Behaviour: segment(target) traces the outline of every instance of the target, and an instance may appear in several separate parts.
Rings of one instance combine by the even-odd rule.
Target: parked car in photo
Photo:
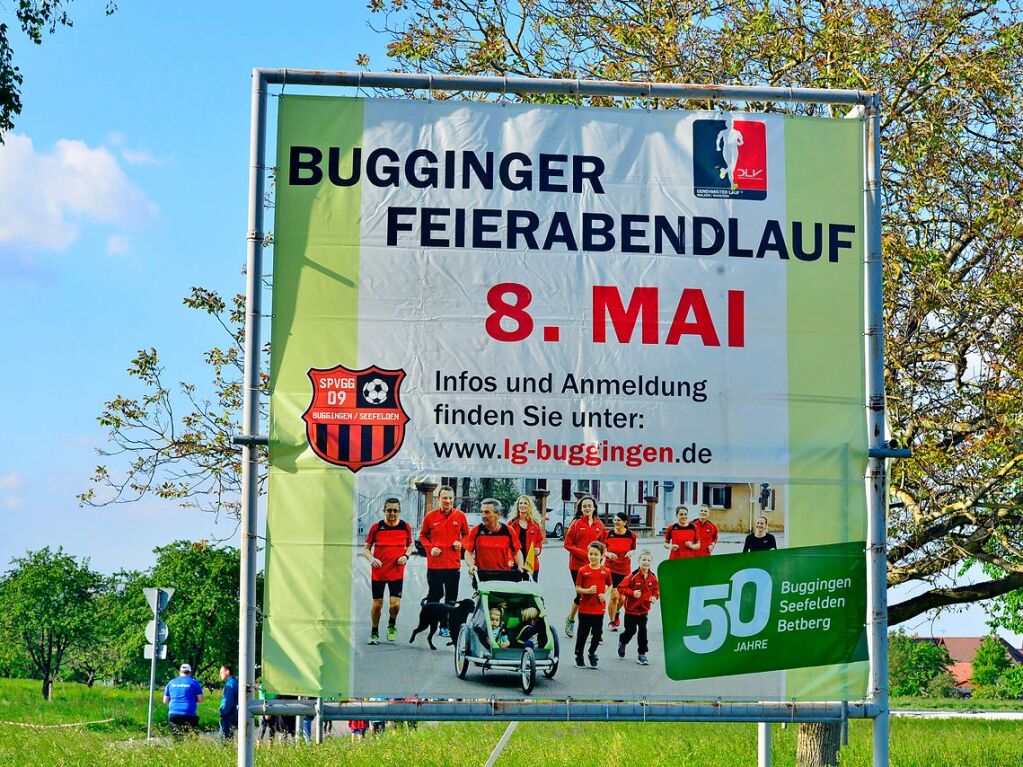
[[[566,516],[566,512],[560,510],[548,509],[546,519],[545,530],[547,537],[560,539],[564,537],[565,532],[571,520]]]

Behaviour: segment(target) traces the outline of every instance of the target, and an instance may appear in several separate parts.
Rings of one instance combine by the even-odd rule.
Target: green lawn
[[[190,739],[176,743],[149,745],[144,742],[146,710],[145,691],[58,685],[52,702],[42,702],[36,682],[0,679],[0,720],[48,724],[114,718],[112,723],[67,729],[30,729],[0,724],[0,764],[90,767],[230,767],[235,764],[234,748],[212,739]],[[653,767],[657,765],[730,767],[756,764],[756,725],[680,724],[526,723],[519,727],[499,762],[503,767],[545,765]],[[311,765],[482,765],[505,728],[501,723],[457,723],[421,726],[416,731],[396,730],[354,745],[348,737],[331,739],[322,746],[281,744],[257,748],[257,765],[288,767]],[[1004,767],[1023,764],[1023,722],[893,720],[892,725],[892,764],[896,767]],[[870,723],[852,722],[850,747],[843,752],[843,765],[870,765]],[[796,727],[774,727],[774,765],[794,763]],[[215,728],[216,700],[209,700],[201,707],[204,727]],[[157,721],[165,721],[166,709],[157,706]]]

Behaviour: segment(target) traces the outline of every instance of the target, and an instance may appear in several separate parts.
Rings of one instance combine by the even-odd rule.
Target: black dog
[[[453,605],[442,603],[428,602],[424,599],[421,603],[421,607],[418,625],[411,635],[409,642],[413,642],[419,633],[429,628],[428,643],[431,649],[436,649],[432,641],[434,635],[441,624],[446,623],[450,631],[450,640],[448,645],[454,645],[460,629],[474,609],[474,602],[469,599],[464,599]]]

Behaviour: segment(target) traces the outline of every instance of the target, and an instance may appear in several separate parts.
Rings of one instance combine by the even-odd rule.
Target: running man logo
[[[374,366],[355,371],[338,365],[329,369],[311,368],[307,373],[313,388],[312,401],[303,415],[308,443],[317,456],[327,462],[356,472],[363,467],[384,463],[396,454],[401,447],[409,417],[402,408],[399,397],[400,385],[405,376],[405,370],[387,370]]]
[[[735,119],[729,115],[720,120],[695,120],[693,129],[694,191],[697,198],[717,198],[763,200],[767,198],[767,150],[765,125],[761,122]]]

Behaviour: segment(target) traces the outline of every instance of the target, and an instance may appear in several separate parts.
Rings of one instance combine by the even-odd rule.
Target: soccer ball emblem
[[[387,398],[389,389],[388,386],[382,379],[376,378],[364,384],[362,393],[365,400],[371,404],[379,404],[384,402]]]

